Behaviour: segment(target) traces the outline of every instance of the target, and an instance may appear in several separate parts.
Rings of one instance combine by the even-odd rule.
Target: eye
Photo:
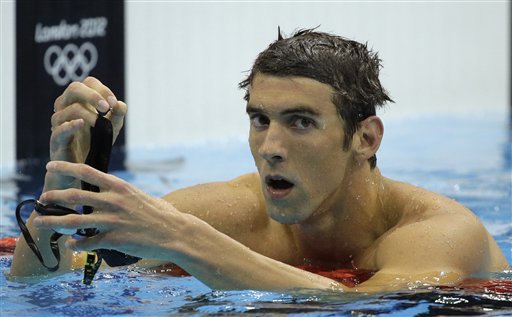
[[[293,117],[291,121],[291,127],[302,130],[304,130],[312,128],[316,126],[316,124],[314,120],[310,118],[304,117]]]
[[[262,128],[269,125],[269,118],[261,114],[252,114],[248,117],[250,117],[250,121],[252,126],[256,128]]]

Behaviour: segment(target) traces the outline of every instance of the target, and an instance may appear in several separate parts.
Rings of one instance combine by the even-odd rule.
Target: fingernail
[[[111,95],[112,96],[107,97],[108,104],[113,108],[117,103],[118,102],[115,96]]]
[[[98,102],[98,110],[102,112],[107,112],[110,108],[109,104],[104,100],[103,99]]]

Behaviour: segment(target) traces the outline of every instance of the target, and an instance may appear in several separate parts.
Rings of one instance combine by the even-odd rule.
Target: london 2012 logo
[[[61,20],[59,24],[51,25],[45,25],[42,23],[37,23],[35,28],[34,39],[36,43],[45,43],[58,42],[49,46],[44,53],[43,60],[45,70],[53,79],[57,85],[64,86],[73,81],[81,81],[87,77],[97,64],[99,56],[97,47],[89,41],[94,38],[101,38],[106,36],[108,23],[107,18],[101,16],[95,17],[84,18],[75,23],[68,23],[65,19]],[[78,41],[86,41],[78,45],[73,43]]]
[[[91,42],[86,42],[79,46],[72,43],[67,44],[62,48],[57,45],[51,45],[46,51],[44,55],[44,66],[46,71],[53,79],[57,85],[64,86],[73,81],[81,81],[87,77],[92,69],[96,66],[98,59],[98,52],[95,46]]]

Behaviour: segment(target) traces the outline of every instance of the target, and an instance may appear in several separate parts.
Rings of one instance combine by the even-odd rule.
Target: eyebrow
[[[280,115],[301,114],[305,114],[313,116],[320,116],[320,113],[310,107],[301,105],[300,105],[293,107],[280,112]],[[260,107],[252,106],[253,105],[249,105],[246,107],[246,111],[248,114],[253,113],[262,113],[264,114],[268,112],[266,111]]]

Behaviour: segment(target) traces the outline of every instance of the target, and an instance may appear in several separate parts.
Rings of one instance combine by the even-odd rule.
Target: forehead
[[[328,85],[312,79],[304,77],[281,77],[261,74],[257,74],[253,80],[249,92],[250,92],[249,105],[255,106],[276,107],[287,107],[304,106],[313,108],[318,111],[323,112],[327,112],[336,111],[335,107],[332,101],[332,97],[334,90]]]

